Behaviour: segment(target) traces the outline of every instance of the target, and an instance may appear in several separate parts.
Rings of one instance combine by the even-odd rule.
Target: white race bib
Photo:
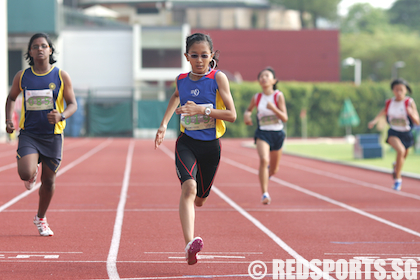
[[[32,111],[49,110],[54,109],[53,98],[53,91],[50,89],[46,89],[42,90],[26,90],[25,92],[25,96],[26,110],[28,111]]]
[[[181,124],[187,129],[190,130],[200,130],[212,128],[215,128],[216,124],[216,123],[215,119],[211,117],[206,115],[198,114],[191,116],[186,116],[185,114],[181,114],[180,119]],[[213,104],[196,104],[205,107],[209,107],[213,110]]]

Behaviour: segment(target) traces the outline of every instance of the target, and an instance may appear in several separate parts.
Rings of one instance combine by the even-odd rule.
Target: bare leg
[[[38,161],[39,155],[36,153],[32,154],[29,154],[17,160],[17,163],[18,173],[20,177],[23,181],[27,181],[31,179],[35,174],[38,167]]]
[[[259,179],[262,193],[264,194],[268,191],[268,187],[269,173],[268,168],[270,153],[270,148],[268,143],[260,139],[257,139],[256,145],[258,154],[260,159],[259,174]]]
[[[44,218],[54,193],[55,189],[55,183],[56,173],[49,168],[44,162],[43,165],[41,179],[41,186],[39,190],[39,194],[40,200],[39,198],[38,217],[40,218]]]
[[[277,173],[279,169],[281,154],[282,156],[282,149],[275,151],[270,151],[270,160],[269,177],[270,177]]]
[[[196,183],[194,179],[189,179],[182,184],[181,188],[182,190],[179,205],[179,213],[185,242],[186,246],[194,237],[194,227],[195,215],[194,202],[196,198]]]
[[[408,149],[406,149],[399,138],[394,136],[390,136],[388,139],[388,143],[393,147],[397,154],[396,158],[396,162],[395,169],[396,179],[401,179],[401,172],[406,156],[407,158],[408,153]]]

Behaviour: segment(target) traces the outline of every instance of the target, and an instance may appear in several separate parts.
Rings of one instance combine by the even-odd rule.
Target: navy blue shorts
[[[49,134],[39,135],[28,132],[22,129],[20,130],[18,146],[17,153],[17,160],[29,154],[38,154],[39,156],[38,163],[42,162],[46,164],[49,168],[55,172],[57,172],[61,164],[62,154],[63,138],[62,134]]]
[[[286,135],[284,131],[283,130],[279,131],[268,131],[257,129],[255,132],[254,138],[255,144],[257,139],[260,139],[268,143],[270,147],[270,151],[276,151],[281,149],[283,145]]]
[[[405,132],[401,132],[391,129],[389,129],[388,132],[388,137],[386,140],[386,143],[388,143],[388,139],[391,136],[395,136],[399,138],[406,149],[414,145],[414,137],[411,131]]]
[[[181,133],[176,142],[175,157],[176,171],[181,184],[189,179],[194,179],[197,183],[197,192],[196,196],[203,198],[207,197],[209,194],[220,162],[221,148],[219,139],[208,141],[197,140],[190,137],[183,133]]]

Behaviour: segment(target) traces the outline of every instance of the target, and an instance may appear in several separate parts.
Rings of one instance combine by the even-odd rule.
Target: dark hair
[[[276,79],[276,83],[273,86],[273,90],[276,90],[277,88],[277,84],[278,80],[276,78],[275,72],[273,68],[269,67],[266,67],[266,68],[262,70],[258,73],[258,77],[257,77],[259,81],[260,75],[263,73],[261,72],[267,71],[271,72],[273,76],[274,79]]]
[[[215,52],[214,53],[214,57],[212,58],[216,61],[216,68],[220,59],[218,59],[220,51],[219,50],[213,51],[213,44],[212,40],[209,35],[208,35],[201,33],[195,33],[187,37],[186,42],[186,54],[194,43],[204,41],[208,43],[211,53]],[[210,66],[212,69],[215,65],[214,64],[215,62],[213,61],[210,62]]]
[[[407,81],[401,78],[398,78],[394,80],[391,83],[391,90],[393,90],[394,86],[400,84],[401,84],[405,85],[407,89],[410,92],[408,93],[412,93],[411,87],[410,86]]]
[[[33,58],[31,57],[29,53],[31,49],[31,46],[34,40],[43,37],[41,38],[45,38],[48,43],[48,44],[52,51],[51,55],[49,57],[49,62],[50,64],[54,64],[56,61],[53,56],[55,52],[55,49],[50,38],[49,38],[48,34],[44,33],[36,33],[31,37],[29,42],[27,51],[25,55],[25,59],[28,61],[29,65],[33,66],[34,64]]]

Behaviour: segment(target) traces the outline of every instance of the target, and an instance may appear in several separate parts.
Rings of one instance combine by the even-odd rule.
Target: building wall
[[[100,87],[109,87],[113,88],[124,87],[131,87],[133,84],[133,53],[132,30],[91,30],[63,30],[60,35],[59,42],[60,56],[58,60],[59,64],[71,77],[74,89],[82,89]]]
[[[214,49],[220,51],[219,69],[224,70],[232,77],[239,74],[241,75],[243,80],[252,81],[257,79],[257,75],[259,71],[268,66],[273,67],[276,71],[278,79],[284,81],[338,82],[340,78],[339,45],[339,31],[335,30],[312,30],[290,31],[258,30],[227,30],[205,29],[193,29],[192,32],[202,32],[210,35],[213,41]]]

